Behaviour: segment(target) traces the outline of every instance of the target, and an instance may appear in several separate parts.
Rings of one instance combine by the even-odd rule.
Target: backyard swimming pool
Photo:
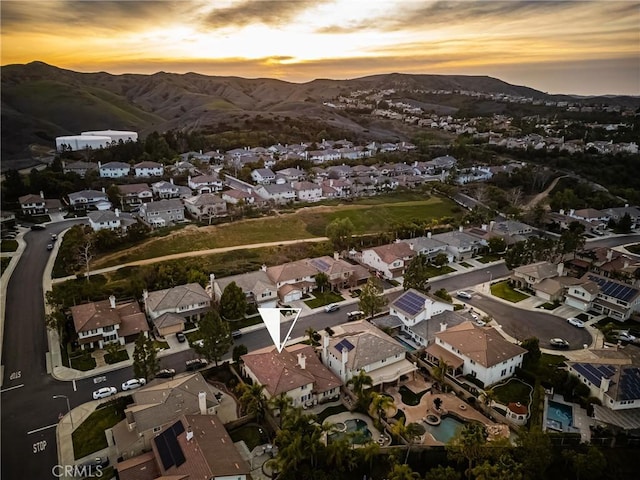
[[[412,352],[416,350],[416,347],[413,346],[404,340],[399,336],[395,336],[394,339],[404,346],[407,351]]]
[[[555,430],[566,431],[568,427],[573,426],[573,410],[571,406],[550,400],[548,401],[547,416],[547,427]]]
[[[446,416],[441,418],[441,421],[439,425],[431,425],[425,422],[426,431],[432,434],[435,439],[446,444],[466,423],[450,416]]]
[[[367,423],[363,420],[359,419],[348,419],[343,422],[345,429],[339,428],[343,426],[339,422],[337,426],[340,430],[329,435],[329,440],[337,440],[348,434],[352,433],[351,442],[353,444],[361,444],[369,442],[372,438],[372,434],[368,427]]]

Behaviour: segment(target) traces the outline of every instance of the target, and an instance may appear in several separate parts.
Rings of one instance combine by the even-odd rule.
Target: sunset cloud
[[[178,72],[195,71],[206,74],[280,78],[292,81],[307,81],[318,77],[339,79],[395,71],[411,73],[474,73],[495,76],[509,74],[511,81],[549,91],[563,85],[561,76],[571,77],[570,65],[585,75],[582,86],[568,81],[561,91],[640,94],[640,2],[621,1],[503,1],[329,0],[288,1],[272,0],[100,1],[24,1],[4,0],[0,3],[2,26],[2,65],[38,60],[79,71],[95,71],[151,73],[161,70]],[[600,73],[601,65],[616,65],[616,72]],[[606,79],[606,84],[596,85],[595,79]]]

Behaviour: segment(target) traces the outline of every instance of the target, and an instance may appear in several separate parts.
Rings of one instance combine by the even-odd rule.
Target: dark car
[[[30,227],[33,230],[45,230],[47,226],[39,224],[35,224]]]
[[[176,333],[176,335],[177,340],[181,343],[184,343],[186,340],[186,336],[181,332]]]
[[[555,348],[564,349],[569,348],[570,345],[569,342],[561,338],[553,338],[549,340],[550,345]]]
[[[175,369],[171,369],[167,368],[169,369],[163,369],[157,372],[155,376],[157,378],[173,378],[176,372]]]
[[[96,471],[98,466],[102,469],[108,466],[110,462],[109,458],[105,456],[106,457],[96,457],[93,459],[87,461],[80,464],[81,467],[85,467]]]
[[[186,370],[189,371],[194,371],[207,366],[208,364],[207,360],[200,358],[198,359],[189,360],[185,362]]]

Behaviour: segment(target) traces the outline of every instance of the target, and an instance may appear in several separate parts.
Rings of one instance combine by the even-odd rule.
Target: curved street
[[[46,249],[51,233],[59,233],[82,220],[67,220],[50,224],[44,231],[28,231],[24,236],[26,246],[6,285],[2,362],[3,369],[2,400],[2,454],[1,477],[8,480],[39,479],[55,478],[51,468],[58,463],[56,428],[59,420],[67,411],[65,398],[52,399],[54,395],[66,395],[72,409],[90,400],[98,380],[103,385],[117,385],[132,376],[132,367],[119,368],[95,378],[91,374],[81,380],[63,382],[53,379],[47,372],[47,337],[44,323],[43,274],[50,254]],[[539,337],[542,345],[551,336],[562,336],[572,343],[586,342],[588,333],[568,326],[564,320],[547,313],[525,311],[476,294],[470,303],[500,320],[505,332],[519,339],[534,335]],[[431,282],[433,289],[444,288],[450,291],[469,287],[509,274],[503,263],[483,269],[463,273]],[[345,322],[345,312],[341,311],[335,314],[317,313],[300,320],[292,333],[292,338],[301,337],[310,326],[317,330]],[[272,341],[264,328],[243,335],[241,342],[251,350],[269,345]],[[184,371],[184,360],[193,355],[191,349],[161,358],[162,367],[176,368],[178,372]],[[610,238],[590,242],[590,246],[611,246],[640,241],[640,236]]]

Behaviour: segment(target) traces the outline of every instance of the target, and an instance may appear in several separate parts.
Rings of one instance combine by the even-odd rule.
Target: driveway
[[[592,338],[587,330],[574,327],[567,323],[566,319],[544,312],[524,309],[492,299],[481,293],[474,293],[473,299],[467,301],[467,303],[483,311],[501,325],[505,333],[521,341],[530,337],[535,337],[539,339],[541,348],[552,348],[549,343],[550,338],[559,337],[569,341],[571,350],[582,349],[584,344],[591,345]]]

